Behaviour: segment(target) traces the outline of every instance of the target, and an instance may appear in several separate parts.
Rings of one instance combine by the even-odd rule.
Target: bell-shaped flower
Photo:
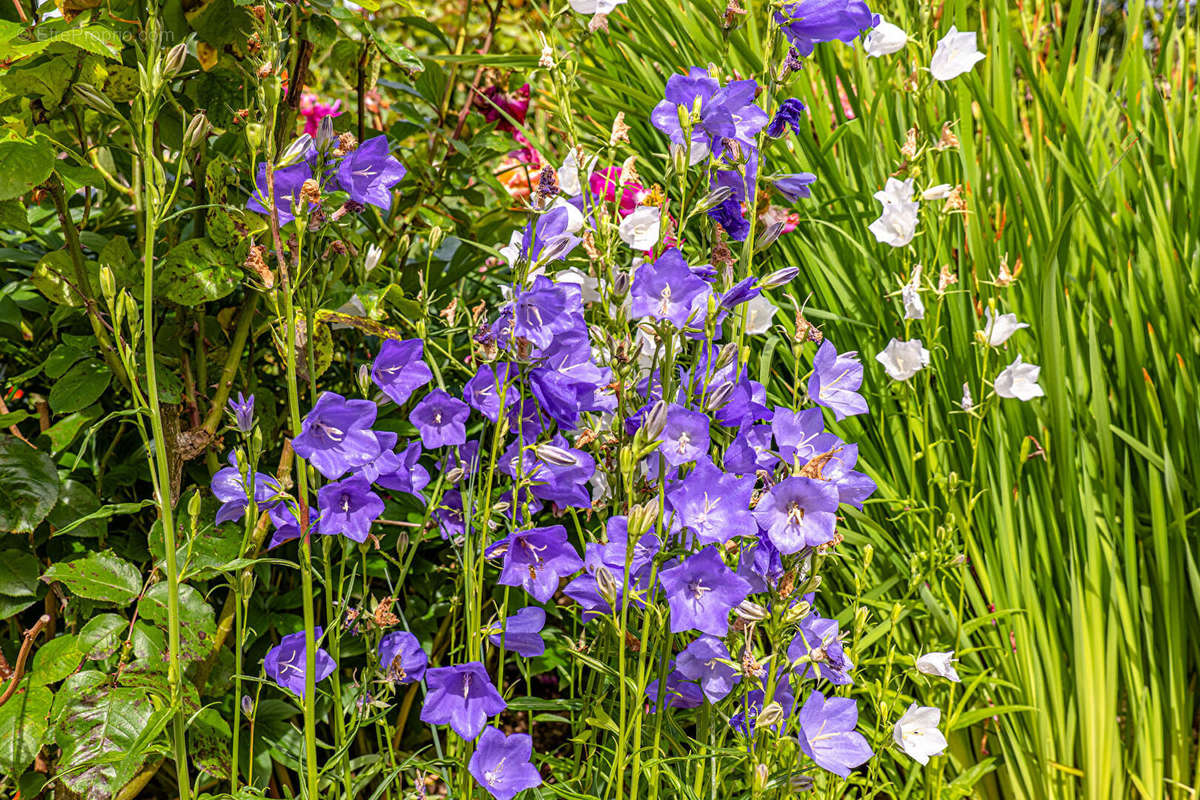
[[[1018,355],[1015,360],[998,375],[993,383],[997,395],[1006,398],[1028,401],[1038,397],[1044,396],[1045,392],[1037,382],[1040,371],[1040,367],[1022,362],[1022,358]]]
[[[343,535],[360,544],[366,541],[373,523],[384,511],[385,505],[382,499],[372,490],[369,482],[361,476],[352,476],[343,480],[327,484],[318,490],[318,507],[320,512],[321,530],[322,535]]]
[[[929,364],[930,356],[929,351],[923,347],[922,342],[918,339],[907,341],[902,341],[892,338],[886,348],[876,355],[876,360],[884,366],[885,371],[889,377],[896,381],[906,381]]]
[[[538,769],[531,764],[532,740],[528,734],[516,733],[506,735],[497,728],[489,726],[483,732],[469,761],[468,769],[479,785],[497,800],[510,800],[524,790],[538,786],[543,782]],[[573,5],[579,2],[590,2],[594,0],[572,0]],[[612,4],[614,0],[603,0]]]
[[[466,741],[474,740],[484,728],[488,717],[501,713],[508,706],[493,684],[483,664],[477,660],[460,665],[427,669],[425,679],[428,691],[420,716],[421,721],[432,724],[447,724]]]
[[[558,587],[561,580],[583,567],[583,561],[568,540],[566,528],[560,525],[516,531],[488,547],[485,554],[487,558],[503,558],[503,564],[498,582],[502,585],[523,587],[530,595],[541,602],[549,601]]]
[[[376,435],[370,428],[376,419],[377,409],[376,404],[368,400],[348,400],[334,392],[324,392],[302,423],[302,432],[293,439],[293,447],[297,455],[306,459],[327,479],[336,480],[346,472],[369,463],[380,455],[381,445]]]
[[[373,365],[371,375],[374,382],[392,401],[400,405],[407,401],[413,391],[428,383],[432,378],[432,371],[423,359],[424,344],[421,339],[398,340],[388,339],[382,345]]]
[[[800,729],[798,737],[801,750],[820,767],[844,778],[849,776],[851,770],[869,760],[874,755],[866,739],[855,730],[858,720],[857,702],[853,699],[842,697],[829,697],[814,689],[798,714]]]
[[[303,698],[305,693],[305,680],[307,665],[306,637],[304,630],[281,637],[280,644],[270,649],[264,659],[264,669],[267,675],[280,686]],[[333,659],[324,649],[318,648],[315,655],[314,685],[328,677],[337,666]],[[313,641],[319,641],[323,634],[322,627],[315,627]]]
[[[378,649],[381,666],[385,672],[386,678],[390,682],[404,684],[420,681],[426,672],[428,658],[416,636],[406,631],[395,631],[382,637]]]
[[[745,600],[750,591],[750,584],[727,567],[715,547],[710,546],[684,559],[677,565],[661,572],[658,578],[666,594],[670,610],[670,628],[673,633],[695,630],[717,636],[724,636],[728,630],[728,617],[732,608]]]
[[[530,606],[521,609],[490,629],[487,636],[493,646],[502,647],[509,651],[513,651],[526,658],[532,658],[542,655],[545,650],[545,643],[541,633],[545,625],[546,615],[544,610],[536,606]]]
[[[948,32],[938,43],[929,67],[932,76],[939,81],[947,81],[971,71],[974,65],[986,57],[977,48],[977,34],[973,32],[960,32],[952,25]]]
[[[940,721],[940,709],[929,707],[919,707],[916,703],[912,703],[905,713],[896,723],[893,730],[893,738],[896,745],[912,758],[922,764],[927,764],[932,756],[941,754],[947,748],[947,740],[937,727]]]

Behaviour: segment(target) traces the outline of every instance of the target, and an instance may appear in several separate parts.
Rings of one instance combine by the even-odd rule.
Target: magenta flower
[[[799,712],[798,718],[800,729],[798,736],[800,747],[818,766],[843,778],[848,777],[852,769],[864,763],[872,757],[873,753],[865,738],[855,731],[858,719],[857,705],[854,699],[842,697],[826,698],[820,691],[813,691]]]
[[[828,483],[801,476],[788,478],[776,485],[760,501],[754,512],[756,520],[774,546],[784,555],[798,552],[807,547],[813,547],[830,542],[834,537],[838,496],[836,487]]]
[[[693,273],[677,249],[670,247],[651,264],[644,264],[638,268],[632,283],[631,296],[632,301],[631,310],[632,316],[639,319],[646,317],[671,321],[676,328],[683,329],[691,318],[693,325],[703,320],[707,312],[706,302],[711,290],[707,282]]]
[[[270,649],[264,659],[264,669],[267,675],[280,686],[303,698],[305,689],[306,661],[306,652],[305,631],[300,631],[282,637],[280,644]],[[323,649],[317,648],[315,658],[314,685],[328,677],[336,668],[336,664],[330,655]],[[314,629],[314,642],[319,641],[323,634],[321,626]]]
[[[391,682],[405,684],[419,681],[425,675],[428,659],[416,636],[406,631],[395,631],[384,636],[379,643],[380,664],[385,671],[387,679]]]
[[[508,706],[493,684],[483,664],[477,661],[460,665],[428,669],[424,676],[429,690],[420,717],[422,721],[432,724],[447,724],[465,740],[474,740],[484,728],[487,718],[503,711]]]
[[[497,800],[509,800],[522,791],[539,785],[543,782],[540,773],[531,763],[532,739],[528,734],[517,733],[506,735],[496,728],[488,726],[483,732],[467,766],[474,779]]]
[[[568,542],[566,529],[561,525],[516,531],[488,547],[485,554],[488,558],[502,557],[503,564],[498,582],[503,585],[523,587],[532,596],[540,602],[548,602],[557,589],[562,578],[567,577],[582,567],[583,563],[573,546]]]
[[[373,380],[392,401],[400,405],[407,401],[413,391],[429,382],[432,378],[432,371],[423,359],[423,343],[422,339],[397,340],[389,339],[383,343],[373,365],[371,375]]]
[[[308,460],[326,478],[335,480],[351,469],[365,465],[379,456],[382,447],[370,427],[375,421],[377,409],[373,402],[366,400],[348,400],[334,392],[324,392],[304,420],[301,434],[294,438],[293,447],[297,455]]]
[[[331,104],[324,103],[319,100],[318,95],[312,92],[302,92],[298,111],[305,121],[304,132],[311,136],[316,137],[320,127],[321,120],[327,117],[335,117],[340,115],[340,100],[336,100]]]
[[[373,205],[386,212],[390,210],[392,199],[391,188],[405,177],[406,169],[399,161],[390,155],[387,136],[381,135],[367,140],[342,159],[337,171],[337,182],[349,195],[351,200],[364,205]]]
[[[321,531],[323,535],[343,535],[358,543],[366,542],[373,522],[383,513],[385,505],[382,499],[371,490],[369,481],[359,476],[352,476],[344,480],[328,484],[318,490],[318,507],[320,511]]]
[[[733,607],[745,600],[750,591],[750,584],[727,567],[714,547],[710,546],[688,557],[676,566],[661,572],[659,579],[667,598],[670,610],[671,631],[675,633],[696,630],[716,636],[724,636],[728,630],[728,616]]]
[[[866,413],[868,409],[865,399],[858,392],[863,380],[863,366],[854,352],[838,354],[832,343],[826,338],[814,358],[812,375],[807,386],[808,394],[817,404],[833,410],[836,418],[840,420],[848,416]]]
[[[419,432],[424,447],[430,449],[447,445],[460,445],[466,442],[465,422],[469,416],[470,410],[466,404],[450,395],[442,389],[434,389],[421,400],[409,415],[409,419]]]

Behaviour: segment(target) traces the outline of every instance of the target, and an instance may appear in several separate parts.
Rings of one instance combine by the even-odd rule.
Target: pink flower
[[[609,203],[616,202],[616,191],[621,182],[621,167],[610,167],[590,174],[589,185],[592,195]],[[619,214],[623,217],[628,215],[636,209],[639,200],[645,192],[644,187],[637,183],[631,182],[624,186],[619,205]]]
[[[504,94],[500,86],[488,86],[482,92],[485,99],[479,98],[476,102],[480,107],[485,119],[490,122],[501,120],[496,129],[511,132],[516,132],[516,128],[501,114],[500,110],[520,124],[524,124],[530,103],[531,90],[529,84],[525,84],[511,95]]]
[[[326,117],[335,117],[341,114],[340,107],[340,100],[334,101],[331,105],[320,102],[317,93],[306,91],[301,94],[299,113],[305,120],[304,132],[312,136],[316,136],[321,120]]]

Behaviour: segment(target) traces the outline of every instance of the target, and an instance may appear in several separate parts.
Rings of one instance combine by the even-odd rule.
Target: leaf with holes
[[[235,290],[241,281],[242,271],[231,263],[228,253],[217,249],[207,239],[191,239],[176,246],[162,259],[156,279],[158,284],[157,291],[172,301],[185,306],[194,306],[225,297]]]

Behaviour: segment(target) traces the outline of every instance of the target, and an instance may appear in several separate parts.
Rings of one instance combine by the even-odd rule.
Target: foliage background
[[[964,658],[965,690],[931,697],[949,709],[952,757],[927,771],[892,761],[887,797],[1191,797],[1197,784],[1197,489],[1190,467],[1200,456],[1200,416],[1197,412],[1200,154],[1196,127],[1197,11],[1190,5],[946,1],[876,8],[916,38],[897,58],[869,60],[852,47],[819,49],[798,90],[811,111],[812,137],[797,137],[792,167],[818,173],[818,191],[766,263],[801,267],[794,300],[809,317],[873,354],[900,331],[897,291],[916,262],[932,273],[947,264],[960,280],[918,331],[935,358],[929,382],[896,388],[868,366],[872,414],[844,425],[883,491],[851,527],[850,548],[873,547],[832,588],[868,610],[852,627],[861,670],[884,670],[938,642]],[[15,8],[1,6],[0,179],[0,351],[6,382],[4,421],[40,448],[35,458],[11,435],[0,444],[0,474],[13,492],[0,511],[8,537],[0,567],[4,655],[13,663],[22,633],[44,609],[52,612],[51,645],[42,639],[20,698],[0,708],[1,791],[31,796],[46,778],[32,763],[42,744],[57,744],[58,765],[115,793],[130,780],[168,786],[170,768],[147,697],[165,691],[156,670],[132,671],[102,695],[93,691],[109,670],[146,661],[164,639],[150,584],[156,561],[145,454],[122,412],[129,404],[86,310],[70,291],[107,263],[125,284],[136,285],[139,223],[129,194],[138,160],[72,87],[84,82],[122,103],[135,62],[127,25],[140,9],[114,0],[74,21],[88,33],[21,41]],[[711,62],[746,75],[761,73],[760,31],[748,26],[724,36],[717,3],[630,1],[599,34],[562,7],[500,1],[415,7],[386,3],[370,24],[316,2],[286,16],[296,42],[313,43],[307,85],[346,108],[338,129],[387,132],[411,171],[391,217],[369,217],[359,241],[384,247],[380,270],[364,276],[350,260],[323,298],[335,310],[357,293],[367,318],[444,340],[450,370],[466,335],[464,318],[440,316],[454,298],[461,311],[499,297],[483,260],[516,222],[500,165],[513,142],[481,119],[470,86],[534,87],[527,134],[543,154],[555,154],[567,95],[580,139],[602,150],[616,111],[625,111],[633,150],[664,157],[637,163],[647,182],[662,176],[666,154],[645,116],[670,71]],[[234,357],[235,387],[254,391],[264,412],[283,394],[273,328],[250,304],[254,277],[241,270],[255,220],[220,208],[182,213],[163,229],[159,257],[177,253],[181,273],[211,265],[199,298],[167,282],[158,335],[167,403],[181,431],[218,432],[224,401],[212,390],[249,308],[245,352]],[[246,127],[258,120],[236,24],[240,3],[166,4],[166,30],[216,46],[217,64],[203,70],[194,46],[179,107],[158,121],[163,142],[181,142],[189,115],[203,108],[218,131],[188,163],[179,209],[218,199],[240,207],[250,180]],[[200,500],[189,542],[186,642],[196,647],[198,724],[218,775],[233,706],[231,653],[205,644],[224,620],[222,567],[239,554],[204,524],[214,509],[202,490],[224,451],[205,440],[195,458],[180,461],[181,510]],[[903,252],[877,246],[866,229],[875,209],[871,195],[900,164],[908,129],[930,141],[954,118],[960,147],[910,165],[931,180],[966,186],[967,214],[947,217]],[[1027,322],[1047,396],[1035,404],[1007,403],[980,424],[955,410],[964,380],[976,387],[987,370],[968,355],[983,303],[996,297]],[[429,641],[456,606],[435,553],[423,548],[407,564],[381,557],[366,565],[379,597],[401,591],[408,622]],[[978,30],[987,59],[967,77],[915,93],[906,88],[942,29]],[[297,584],[261,563],[253,614],[283,632],[297,628]],[[294,769],[299,746],[283,703],[260,713],[261,762]],[[372,341],[357,330],[332,331],[325,386],[351,386]],[[791,385],[793,315],[784,313],[775,343],[764,348],[757,376],[776,392]],[[576,65],[560,88],[538,67],[539,30]],[[59,181],[87,263],[76,273],[53,196]],[[261,625],[245,659],[255,664],[271,641],[271,628]],[[374,87],[387,107],[369,114],[363,90]],[[61,578],[84,559],[97,561],[84,577]],[[994,285],[1004,266],[1017,278],[1009,287]],[[16,726],[15,714],[57,722]],[[419,522],[415,507],[388,511]],[[384,550],[405,553],[394,532]]]

